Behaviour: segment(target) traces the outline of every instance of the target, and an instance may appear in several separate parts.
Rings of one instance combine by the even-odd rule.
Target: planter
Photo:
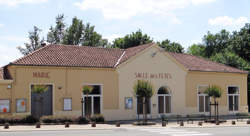
[[[232,125],[236,125],[236,121],[232,121]]]
[[[36,123],[36,128],[41,128],[41,123],[39,122]]]
[[[167,123],[166,121],[162,121],[162,127],[165,127]]]
[[[116,122],[116,127],[120,127],[120,122]]]
[[[216,125],[220,125],[220,121],[216,121]]]
[[[70,123],[68,122],[65,123],[65,128],[69,128],[70,127]]]
[[[96,127],[96,122],[92,122],[91,125],[91,127]]]
[[[184,126],[184,123],[182,119],[180,122],[180,126]]]
[[[9,129],[9,123],[5,123],[4,125],[4,129]]]
[[[202,126],[203,122],[198,122],[198,126]]]
[[[247,120],[247,124],[250,124],[250,120]]]

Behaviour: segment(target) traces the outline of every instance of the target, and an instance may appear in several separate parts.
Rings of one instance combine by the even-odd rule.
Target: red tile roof
[[[178,62],[184,66],[184,67],[190,71],[195,71],[212,72],[219,72],[236,73],[248,73],[248,71],[244,71],[239,69],[224,65],[224,64],[217,63],[203,58],[187,54],[176,53],[168,52],[171,56],[175,58],[177,61]]]
[[[126,49],[106,48],[91,47],[85,46],[61,45],[48,45],[36,51],[17,60],[9,64],[15,65],[38,66],[61,66],[80,67],[84,67],[107,68],[115,68],[120,64],[126,61],[133,56],[147,48],[155,44],[151,42],[150,44],[146,44]],[[167,52],[187,69],[191,71],[219,72],[238,73],[247,73],[249,72],[234,68],[221,64],[214,62],[198,57],[186,54],[175,53]]]
[[[85,67],[108,68],[113,68],[131,57],[135,55],[139,52],[154,44],[150,43],[151,44],[147,44],[139,46],[126,49],[110,48],[105,48],[91,47],[85,46],[63,45],[49,45],[42,48],[13,62],[12,64],[16,65],[37,66],[64,66],[81,67]]]

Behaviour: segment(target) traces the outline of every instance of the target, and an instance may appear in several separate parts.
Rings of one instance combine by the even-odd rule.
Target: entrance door
[[[143,118],[143,98],[137,97],[137,112],[138,118]],[[147,117],[150,118],[151,114],[151,100],[150,99],[146,99],[146,109]]]
[[[52,85],[43,85],[41,86],[46,87],[46,91],[45,91],[41,93],[36,92],[32,91],[33,90],[35,89],[33,88],[40,85],[31,85],[31,110],[31,114],[35,117],[40,118],[42,116],[46,116],[54,114],[53,113],[53,109],[52,91]]]
[[[170,114],[171,112],[171,96],[170,91],[171,93],[170,89],[166,86],[162,86],[164,87],[160,87],[157,93],[158,97],[158,113],[161,115],[166,114]]]
[[[238,112],[239,108],[239,88],[234,86],[230,86],[229,88],[228,86],[228,104],[229,112],[232,113]]]
[[[97,114],[101,114],[101,86],[99,85],[91,85],[93,88],[92,92],[89,94],[88,95],[84,94],[83,95],[83,99],[84,103],[83,105],[84,113],[85,117],[87,115],[89,116]]]

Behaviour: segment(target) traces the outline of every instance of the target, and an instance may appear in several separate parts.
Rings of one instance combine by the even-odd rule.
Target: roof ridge
[[[24,55],[23,57],[17,59],[10,63],[10,64],[15,63],[18,61],[28,57],[39,51],[44,49],[52,45],[53,44],[49,44],[49,45],[44,46],[32,52],[27,54],[28,55]]]

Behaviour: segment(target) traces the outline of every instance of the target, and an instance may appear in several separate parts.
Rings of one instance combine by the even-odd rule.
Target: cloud
[[[111,42],[115,40],[116,38],[123,37],[122,35],[116,34],[111,34],[113,35],[103,36],[103,38],[108,39],[109,42]]]
[[[82,10],[96,10],[101,11],[105,19],[128,19],[135,16],[140,15],[145,15],[150,14],[159,15],[162,17],[166,17],[171,19],[173,23],[175,23],[179,24],[180,20],[178,19],[174,13],[174,11],[185,8],[192,5],[198,5],[211,2],[213,2],[216,0],[203,0],[207,2],[201,2],[202,0],[150,0],[84,0],[81,2],[75,2],[74,5]]]
[[[0,28],[5,27],[3,26],[5,25],[0,23]]]
[[[22,4],[34,4],[47,2],[49,0],[0,0],[0,5],[15,6]]]
[[[219,16],[221,17],[217,17],[215,18],[209,19],[208,23],[213,26],[225,26],[223,27],[228,26],[243,26],[244,24],[248,22],[248,18],[243,16],[238,18],[234,18],[226,16]]]
[[[13,61],[22,56],[19,52],[15,46],[8,45],[2,44],[0,44],[0,59],[1,57],[0,63],[0,67],[1,67],[8,64]]]

